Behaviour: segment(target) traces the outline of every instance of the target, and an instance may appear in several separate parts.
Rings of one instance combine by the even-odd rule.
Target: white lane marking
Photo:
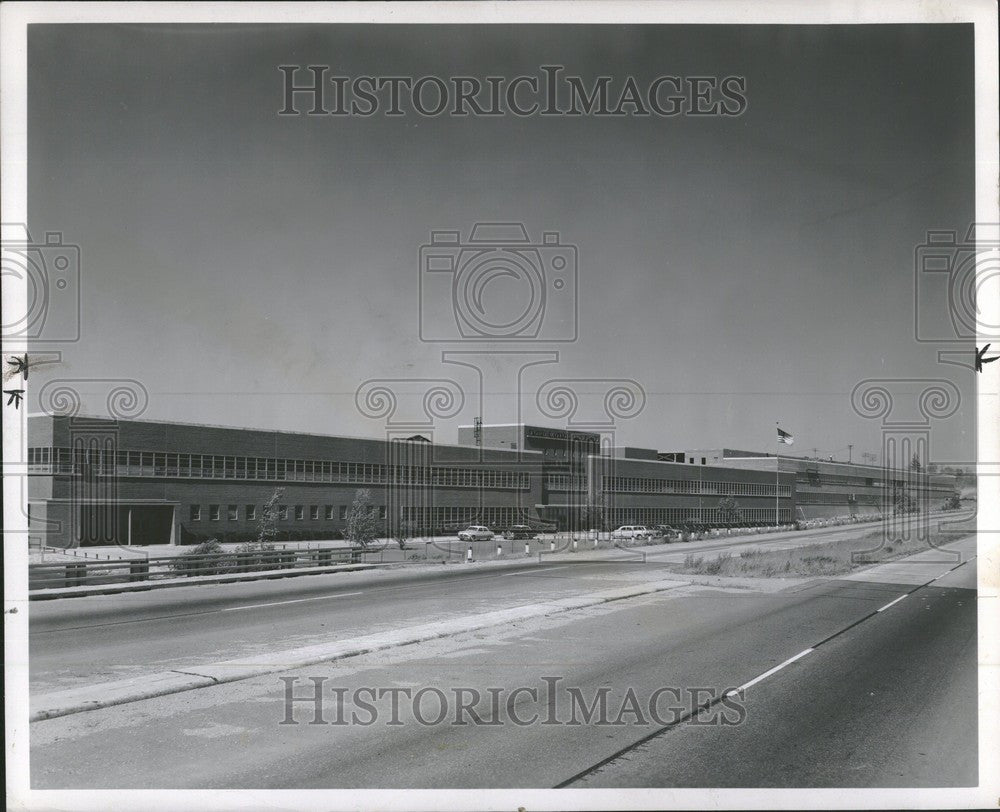
[[[889,608],[903,599],[908,596],[905,594],[885,605],[877,610],[877,612],[881,612]]]
[[[360,591],[357,592],[341,593],[334,595],[297,599],[267,603],[256,604],[243,606],[231,607],[220,610],[221,611],[235,611],[256,608],[260,608],[287,604],[310,601],[331,599],[355,595],[364,594]]]
[[[814,648],[808,648],[767,671],[750,681],[728,692],[726,696],[731,696],[745,690],[772,675],[787,666],[814,651]]]
[[[568,568],[572,565],[563,565],[565,566],[550,567],[546,567],[538,569],[519,572],[501,574],[495,577],[507,577],[523,575],[532,575],[538,572],[550,571]]]

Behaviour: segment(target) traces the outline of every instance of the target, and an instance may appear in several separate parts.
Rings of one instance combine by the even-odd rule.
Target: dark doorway
[[[99,505],[85,505],[80,508],[80,546],[129,545],[129,524],[131,520],[131,545],[148,545],[169,544],[171,539],[174,506],[170,505],[123,505],[116,508]]]
[[[168,505],[141,506],[123,506],[120,510],[120,522],[119,543],[127,545],[129,540],[128,529],[129,514],[131,511],[131,545],[154,545],[170,543],[173,520],[173,507]]]

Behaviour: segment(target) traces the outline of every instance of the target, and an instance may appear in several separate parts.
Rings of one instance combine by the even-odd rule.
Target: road
[[[396,628],[402,624],[455,617],[668,576],[658,565],[682,562],[689,552],[739,551],[751,548],[784,548],[854,536],[868,528],[844,527],[765,536],[635,548],[646,557],[646,566],[637,569],[636,555],[626,551],[554,555],[528,558],[498,570],[462,564],[431,566],[411,572],[397,570],[319,575],[283,580],[190,587],[32,603],[30,611],[30,675],[32,691],[47,691],[248,655],[278,647],[287,648]],[[552,567],[560,567],[560,578],[538,581],[533,575]]]
[[[35,723],[31,727],[32,783],[39,788],[183,787],[310,788],[330,787],[905,786],[965,786],[976,783],[976,609],[974,539],[949,545],[964,555],[958,565],[936,550],[924,555],[925,563],[889,564],[858,576],[800,582],[784,590],[723,589],[698,585],[297,670]],[[350,608],[358,595],[228,612],[225,603],[182,618],[141,617],[134,640],[187,622],[188,635],[220,616],[248,626],[240,640],[280,641],[298,622],[335,622],[343,633],[384,602],[391,628],[447,601],[460,611],[603,588],[666,572],[655,566],[609,562],[427,580],[421,583],[386,583],[379,597]],[[428,702],[420,709],[404,699],[396,712],[365,689],[422,692]],[[588,705],[604,691],[608,712],[576,725],[573,692]],[[752,685],[726,705],[718,701],[725,691],[752,681],[809,648],[814,650]],[[72,633],[61,617],[32,618],[57,639],[67,646]],[[113,636],[131,634],[120,624],[108,632],[86,631],[89,642],[107,633],[100,658],[116,650]],[[684,714],[706,698],[716,702],[701,719],[715,723],[695,726]],[[306,697],[319,683],[324,703],[287,703],[286,691]],[[58,646],[45,643],[39,654],[59,672]],[[459,711],[461,690],[478,690],[480,700]],[[179,657],[180,635],[156,656]],[[648,706],[653,696],[664,698],[654,720]],[[188,655],[212,654],[218,641]],[[433,719],[443,701],[446,719]]]

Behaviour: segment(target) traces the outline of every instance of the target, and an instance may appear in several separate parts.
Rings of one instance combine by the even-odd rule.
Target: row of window
[[[603,477],[605,492],[632,493],[675,493],[742,496],[775,496],[775,484],[674,479],[663,479],[643,477]],[[778,488],[778,495],[786,497],[791,496],[791,487],[781,484]]]
[[[296,521],[306,520],[308,507],[308,521],[333,521],[336,515],[341,522],[347,519],[348,505],[302,505],[291,505],[291,514]],[[256,521],[261,514],[258,506],[253,504],[242,505],[242,521]],[[225,508],[226,521],[241,521],[241,506],[237,504],[227,504]],[[223,506],[219,504],[208,504],[207,519],[211,521],[220,521],[223,514]],[[190,504],[189,519],[192,523],[202,521],[204,515],[201,504]],[[290,515],[289,505],[279,504],[276,509],[278,521],[287,521]],[[387,511],[386,505],[372,506],[372,512],[382,519],[386,519]]]
[[[716,508],[614,508],[607,511],[607,523],[616,526],[628,524],[640,524],[645,525],[702,523],[700,524],[724,523],[722,512]],[[775,509],[757,508],[740,508],[741,521],[745,523],[773,523],[775,519]],[[783,507],[779,512],[780,522],[791,522],[791,510]]]
[[[797,482],[814,486],[842,486],[846,488],[877,487],[887,486],[904,487],[933,491],[940,490],[944,492],[951,492],[953,485],[948,481],[935,481],[935,477],[926,475],[921,472],[903,472],[896,469],[897,474],[903,475],[903,478],[881,480],[873,477],[867,477],[821,473],[815,470],[799,471],[797,475]]]
[[[230,479],[367,484],[404,484],[493,489],[527,490],[531,485],[528,472],[447,467],[389,465],[346,462],[132,451],[107,452],[101,449],[38,448],[28,448],[29,473],[72,474],[88,473],[109,476]]]
[[[456,524],[480,524],[495,528],[504,528],[524,521],[521,509],[513,507],[469,507],[403,507],[402,512],[402,519],[420,527],[437,527]]]
[[[586,490],[586,485],[585,480],[581,478],[563,474],[549,474],[546,478],[546,485],[549,490],[558,491],[581,491]]]

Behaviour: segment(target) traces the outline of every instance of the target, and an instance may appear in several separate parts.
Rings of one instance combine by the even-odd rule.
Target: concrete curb
[[[432,622],[402,629],[263,655],[252,660],[232,660],[180,668],[129,679],[48,693],[33,698],[29,721],[34,722],[270,674],[392,648],[413,644],[522,620],[547,616],[595,605],[661,592],[687,585],[686,581],[662,580],[641,585],[608,590],[469,616]]]
[[[29,600],[44,600],[145,591],[165,588],[295,577],[318,574],[359,571],[397,565],[392,563],[386,564],[366,563],[364,564],[347,564],[322,567],[309,567],[268,570],[249,573],[237,573],[217,575],[203,575],[174,578],[166,578],[135,582],[83,585],[74,587],[48,588],[29,590]]]

